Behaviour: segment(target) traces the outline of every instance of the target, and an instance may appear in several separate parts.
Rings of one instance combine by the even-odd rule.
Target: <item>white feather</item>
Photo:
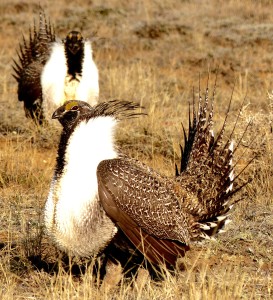
[[[220,222],[226,219],[228,217],[225,215],[223,216],[219,216],[218,215],[217,220]]]
[[[232,182],[234,179],[234,170],[233,170],[229,173],[229,177]]]
[[[229,149],[232,153],[233,152],[234,146],[234,142],[233,140],[230,142]]]
[[[103,160],[117,157],[116,151],[115,153],[112,132],[113,128],[116,122],[112,117],[100,117],[95,119],[91,119],[88,123],[83,122],[76,128],[69,141],[65,159],[68,163],[64,169],[64,175],[61,180],[60,185],[62,189],[59,193],[59,199],[57,207],[57,213],[60,227],[64,227],[71,226],[66,222],[72,219],[80,220],[83,210],[85,210],[85,206],[96,198],[98,190],[96,173],[98,164]]]
[[[48,232],[50,232],[52,231],[52,227],[54,223],[54,188],[56,180],[54,176],[51,182],[51,184],[49,193],[45,206],[45,212],[44,216],[45,226],[47,228]]]
[[[92,105],[96,104],[98,99],[99,93],[99,79],[98,70],[96,65],[93,60],[92,53],[91,43],[87,41],[86,41],[84,45],[84,57],[82,69],[82,77],[76,92],[76,99],[85,101]]]
[[[230,191],[232,191],[233,185],[233,184],[232,182],[226,190],[226,194],[227,193]]]
[[[213,228],[217,227],[217,224],[213,222],[207,222],[207,224],[211,227],[209,228]]]
[[[210,230],[211,229],[210,226],[209,226],[205,224],[202,224],[201,222],[200,227],[201,229],[206,230]]]
[[[65,99],[64,91],[65,83],[65,79],[67,71],[66,59],[65,55],[64,46],[62,43],[57,43],[57,42],[53,44],[51,54],[43,70],[41,77],[41,81],[43,96],[43,108],[46,115],[48,111],[50,115],[57,107],[58,107],[64,103]]]
[[[85,101],[92,105],[96,104],[99,96],[99,79],[98,70],[94,61],[93,62],[91,43],[87,40],[84,45],[84,53],[82,69],[82,74],[76,76],[76,79],[71,80],[71,76],[67,72],[67,64],[65,52],[65,47],[63,43],[56,42],[53,44],[51,54],[43,70],[41,77],[41,82],[43,94],[43,107],[44,113],[47,119],[50,119],[51,115],[56,108],[60,106],[66,101],[75,99]]]
[[[231,182],[231,183],[227,189],[226,188],[226,193],[229,193],[227,192],[232,191],[233,186],[234,174],[234,170],[232,170],[229,174],[229,178]]]
[[[209,131],[212,137],[214,137],[214,132],[215,131],[211,130]]]
[[[54,235],[60,247],[66,250],[70,248],[77,249],[81,252],[81,247],[90,247],[89,253],[99,251],[99,249],[93,249],[90,240],[92,241],[92,229],[95,232],[100,232],[104,234],[101,239],[109,240],[112,235],[117,231],[113,224],[109,233],[103,228],[104,224],[98,224],[99,228],[95,227],[91,228],[84,228],[84,224],[88,224],[88,220],[92,218],[92,204],[99,200],[97,199],[98,191],[98,186],[96,173],[98,164],[103,160],[115,158],[118,156],[114,148],[113,131],[117,121],[111,117],[99,117],[86,122],[82,122],[75,129],[68,142],[65,157],[66,162],[60,181],[53,178],[45,209],[45,224],[49,233]],[[75,245],[79,228],[86,232],[87,237],[82,237],[87,239],[88,245],[81,240],[81,245]],[[97,241],[93,241],[95,247],[101,246]],[[109,227],[110,219],[104,225]],[[110,236],[109,237],[103,232],[107,232]]]

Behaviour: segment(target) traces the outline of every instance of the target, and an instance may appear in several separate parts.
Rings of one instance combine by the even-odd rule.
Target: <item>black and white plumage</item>
[[[189,122],[189,133],[185,135],[185,144],[182,148],[181,168],[173,179],[164,176],[138,161],[117,152],[113,138],[114,129],[120,116],[133,116],[137,106],[129,102],[112,101],[92,107],[83,102],[73,100],[66,103],[53,114],[53,118],[58,118],[64,128],[60,140],[56,167],[45,209],[45,222],[48,233],[62,249],[73,254],[86,256],[94,255],[105,248],[112,240],[118,229],[122,231],[135,247],[151,262],[156,264],[164,263],[168,266],[175,265],[177,258],[184,255],[194,241],[203,238],[209,238],[221,230],[228,219],[227,215],[234,201],[233,196],[243,187],[234,176],[233,155],[233,143],[230,136],[224,144],[223,139],[226,124],[226,120],[219,135],[216,139],[213,134],[213,111],[208,112],[208,91],[203,102],[200,96],[198,110]]]
[[[73,99],[79,99],[93,105],[97,103],[99,95],[99,79],[98,70],[93,58],[91,42],[84,39],[80,32],[72,30],[62,42],[56,42],[52,44],[52,49],[51,54],[41,74],[41,82],[43,90],[43,96],[45,108],[45,111],[48,112],[47,119],[50,118],[54,110],[68,100]]]
[[[63,126],[63,130],[60,141],[55,171],[45,209],[45,224],[48,232],[57,243],[61,249],[72,254],[82,256],[91,256],[96,254],[105,247],[114,236],[117,231],[116,227],[109,217],[105,213],[98,199],[98,192],[96,171],[98,163],[105,159],[118,157],[118,153],[115,148],[113,136],[113,131],[117,121],[115,117],[126,118],[136,115],[134,111],[139,106],[126,102],[113,101],[99,104],[92,108],[88,103],[80,101],[69,101],[57,110],[52,117],[58,119]]]
[[[58,40],[51,25],[45,16],[44,12],[40,12],[40,16],[39,29],[37,30],[35,24],[29,35],[29,44],[24,37],[18,53],[19,62],[14,61],[14,76],[18,83],[18,100],[24,102],[26,116],[35,119],[39,123],[43,123],[44,119],[51,120],[51,116],[55,109],[61,105],[67,100],[76,98],[87,102],[93,105],[97,103],[99,92],[99,77],[97,68],[93,58],[91,43],[89,40],[84,39],[80,32],[76,31],[71,31],[64,40]]]

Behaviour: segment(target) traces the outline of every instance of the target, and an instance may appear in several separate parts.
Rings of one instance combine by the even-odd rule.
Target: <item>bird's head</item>
[[[70,100],[66,102],[55,111],[52,116],[52,119],[58,119],[64,128],[69,128],[73,126],[78,120],[88,114],[92,111],[92,107],[87,103],[83,101],[77,100]]]
[[[71,128],[76,124],[83,120],[89,120],[93,118],[104,117],[111,117],[117,120],[132,118],[141,115],[146,115],[137,109],[142,108],[139,104],[127,101],[121,100],[112,100],[107,102],[103,102],[96,105],[92,107],[87,103],[83,101],[77,100],[70,100],[66,102],[53,113],[52,119],[58,119],[59,121],[65,129]]]
[[[70,31],[64,40],[64,43],[67,49],[71,54],[76,55],[83,46],[84,41],[83,37],[81,33],[77,31]]]

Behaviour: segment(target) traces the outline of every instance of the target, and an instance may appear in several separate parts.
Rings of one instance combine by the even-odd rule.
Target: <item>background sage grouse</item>
[[[54,31],[44,12],[40,12],[39,27],[38,31],[34,23],[33,31],[30,28],[29,39],[28,44],[23,35],[23,43],[19,45],[20,49],[18,53],[19,62],[14,61],[14,76],[18,83],[18,100],[24,102],[24,107],[26,116],[35,119],[41,124],[44,119],[50,120],[54,110],[68,100],[76,98],[86,101],[92,105],[96,103],[99,95],[99,83],[98,70],[93,60],[91,42],[84,39],[80,32],[74,31],[69,32],[66,38],[61,41],[57,41]]]
[[[113,138],[114,129],[118,120],[135,116],[138,105],[123,101],[111,101],[107,103],[101,103],[93,107],[82,101],[69,101],[55,111],[52,117],[59,120],[63,127],[58,152],[56,167],[45,209],[45,223],[48,232],[61,249],[73,254],[83,256],[93,255],[102,250],[112,239],[119,228],[136,248],[152,263],[158,264],[163,262],[168,266],[175,265],[178,256],[183,256],[193,241],[204,238],[209,238],[220,230],[227,221],[227,214],[235,201],[233,197],[244,185],[238,183],[238,176],[234,178],[232,161],[233,155],[233,143],[230,136],[225,143],[223,139],[227,119],[218,137],[214,138],[212,128],[213,111],[208,112],[208,90],[204,101],[200,98],[197,113],[193,112],[193,118],[189,120],[189,131],[182,148],[181,167],[174,178],[167,178],[140,162],[119,153],[116,148]]]

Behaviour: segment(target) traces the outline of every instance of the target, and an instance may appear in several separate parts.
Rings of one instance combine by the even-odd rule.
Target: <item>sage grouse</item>
[[[49,234],[61,249],[72,254],[82,256],[91,256],[103,250],[112,240],[118,229],[122,231],[135,247],[153,264],[164,263],[168,266],[174,266],[178,256],[183,256],[193,241],[211,237],[223,228],[228,219],[227,214],[235,201],[233,197],[243,186],[234,175],[232,160],[233,156],[233,143],[229,137],[226,143],[223,142],[226,120],[218,137],[214,139],[213,130],[213,111],[208,112],[208,91],[203,101],[200,97],[198,112],[190,116],[188,136],[184,131],[185,136],[184,147],[182,147],[181,167],[176,169],[176,177],[168,178],[138,161],[122,154],[116,149],[113,136],[117,122],[121,119],[138,115],[137,111],[138,105],[128,102],[115,100],[92,107],[86,102],[70,100],[55,111],[52,118],[59,120],[63,127],[59,146],[55,171],[45,209],[45,224]]]
[[[67,36],[64,40],[57,41],[53,28],[42,10],[40,14],[38,31],[34,23],[33,31],[30,29],[28,43],[23,35],[23,43],[19,45],[20,49],[18,53],[19,62],[14,61],[14,77],[18,83],[18,99],[24,103],[25,114],[41,124],[45,119],[49,121],[54,110],[68,100],[76,98],[86,101],[92,105],[97,103],[99,92],[99,83],[98,70],[94,61],[92,51],[91,42],[84,39],[80,32],[74,31],[69,32]]]

